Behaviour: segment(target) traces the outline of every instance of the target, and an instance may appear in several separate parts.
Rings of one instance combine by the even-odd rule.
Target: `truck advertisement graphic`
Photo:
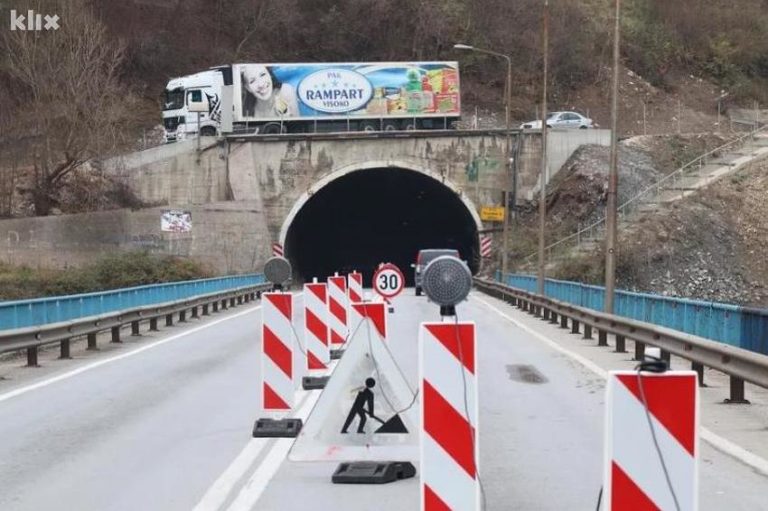
[[[362,116],[374,118],[418,116],[457,116],[460,111],[460,98],[458,65],[451,62],[422,62],[414,63],[307,64],[238,64],[233,66],[235,109],[242,121],[274,119]]]
[[[197,135],[212,136],[225,132],[259,134],[358,131],[387,131],[425,129],[450,129],[460,117],[460,82],[457,62],[368,62],[364,63],[299,63],[277,64],[249,63],[219,66],[191,75],[171,79],[166,86],[163,113],[166,141],[171,142]],[[207,100],[208,112],[194,113],[189,105],[202,93]]]

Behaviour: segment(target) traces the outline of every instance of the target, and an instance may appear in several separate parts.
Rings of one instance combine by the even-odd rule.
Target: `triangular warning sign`
[[[409,385],[385,343],[379,337],[373,324],[363,324],[347,343],[347,348],[326,385],[288,455],[291,461],[398,460],[418,460],[419,452],[418,400],[415,392]],[[369,317],[364,322],[372,322]]]

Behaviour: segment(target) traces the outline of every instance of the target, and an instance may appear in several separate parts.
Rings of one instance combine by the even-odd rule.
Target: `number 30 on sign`
[[[386,299],[393,298],[402,292],[404,285],[404,276],[398,267],[391,263],[387,263],[380,266],[375,273],[373,277],[373,287],[375,292]]]

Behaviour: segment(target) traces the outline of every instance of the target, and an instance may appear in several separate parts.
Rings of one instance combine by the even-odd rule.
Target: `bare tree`
[[[25,136],[33,175],[25,192],[30,194],[36,215],[48,215],[57,200],[57,193],[68,175],[87,161],[108,154],[123,141],[130,100],[119,81],[118,72],[124,53],[124,47],[110,38],[105,28],[93,15],[85,0],[60,0],[52,2],[41,2],[40,12],[55,12],[61,17],[61,29],[50,31],[4,31],[3,43],[5,48],[4,70],[12,81],[16,105],[14,123],[19,133]]]

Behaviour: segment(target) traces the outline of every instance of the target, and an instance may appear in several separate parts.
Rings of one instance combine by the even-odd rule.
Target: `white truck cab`
[[[190,102],[196,94],[191,94],[196,91],[200,91],[206,97],[209,111],[200,113],[199,128],[201,136],[215,136],[219,129],[221,118],[221,90],[224,83],[223,75],[221,69],[212,69],[184,77],[173,78],[169,81],[164,92],[163,107],[162,115],[165,134],[165,142],[172,142],[196,136],[198,129],[198,114],[190,110]]]

